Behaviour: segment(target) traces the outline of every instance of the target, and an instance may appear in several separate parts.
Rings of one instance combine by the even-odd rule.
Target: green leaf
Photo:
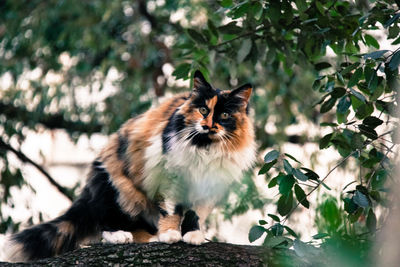
[[[212,34],[218,38],[219,34],[217,29],[212,20],[208,19],[207,24],[209,29]]]
[[[376,72],[373,72],[373,73],[368,81],[367,80],[368,84],[367,85],[369,90],[371,93],[375,92],[376,87],[377,88],[379,80]]]
[[[252,227],[249,232],[248,238],[251,243],[260,238],[265,232],[265,228],[261,226],[256,225]]]
[[[318,79],[314,80],[314,81],[312,85],[312,89],[314,90],[318,90],[320,88],[321,82],[319,79]]]
[[[367,45],[370,46],[372,46],[376,48],[376,49],[380,49],[378,48],[380,47],[378,42],[373,36],[366,34],[364,37]]]
[[[253,15],[256,20],[260,20],[262,16],[263,12],[263,8],[261,3],[259,2],[252,2],[251,11]]]
[[[388,35],[387,39],[393,39],[397,37],[400,32],[400,27],[399,29],[398,25],[394,25],[393,27],[390,27],[388,31],[389,31],[389,35]]]
[[[288,195],[283,195],[279,198],[278,203],[278,212],[281,216],[285,216],[286,215],[292,210],[293,206],[293,195],[291,191]]]
[[[397,51],[392,57],[389,63],[389,66],[390,70],[394,71],[397,70],[400,63],[400,51]]]
[[[296,184],[294,188],[295,194],[297,199],[302,205],[308,209],[309,207],[309,203],[306,197],[306,195],[302,188],[297,184]]]
[[[284,166],[284,170],[285,170],[287,174],[292,174],[293,170],[293,168],[289,162],[285,159],[283,161]]]
[[[264,220],[259,220],[259,224],[262,225],[264,225],[269,224]]]
[[[264,162],[267,163],[271,162],[275,160],[279,157],[279,152],[275,150],[273,150],[269,152],[265,155],[264,160]]]
[[[359,62],[355,62],[357,63],[354,63],[348,66],[343,70],[339,73],[343,76],[355,69],[361,64]]]
[[[359,149],[363,147],[364,143],[363,137],[358,133],[354,133],[351,139],[351,145],[352,149]]]
[[[293,175],[298,179],[302,181],[307,181],[308,179],[309,178],[298,169],[293,169]]]
[[[370,115],[371,115],[374,110],[373,105],[370,103],[366,103],[364,104],[363,104],[357,108],[356,117],[359,119],[363,119]]]
[[[320,113],[325,113],[332,109],[332,108],[335,104],[336,102],[336,98],[332,97],[331,98],[322,104],[320,109]]]
[[[345,211],[349,213],[349,214],[353,214],[358,208],[358,205],[353,201],[353,197],[352,199],[348,198],[344,198],[346,199],[343,199],[344,203],[344,207]]]
[[[381,58],[384,54],[388,52],[390,50],[379,50],[377,51],[373,51],[375,52],[368,53],[363,56],[364,59],[370,58],[372,59],[376,59]]]
[[[366,103],[366,98],[360,93],[351,88],[350,89],[350,90],[352,94],[353,95],[362,102],[365,103]]]
[[[320,125],[322,127],[326,127],[327,126],[332,127],[336,127],[339,125],[337,123],[325,122],[321,122]]]
[[[279,191],[282,195],[286,195],[290,192],[291,192],[292,187],[295,182],[295,180],[292,175],[286,175],[286,176],[282,178],[279,184]]]
[[[331,190],[331,188],[323,182],[320,183],[328,190]]]
[[[374,129],[375,128],[383,123],[384,122],[380,119],[374,116],[369,116],[367,117],[363,120],[363,124]]]
[[[186,63],[182,63],[184,64],[181,64],[176,68],[172,74],[173,75],[177,78],[175,79],[187,79],[191,68],[191,64]]]
[[[287,153],[284,153],[284,155],[288,157],[294,161],[301,164],[301,162],[299,162],[296,158],[291,155]]]
[[[295,2],[298,9],[300,13],[304,13],[307,9],[307,4],[305,0],[296,0]]]
[[[247,56],[249,54],[252,47],[252,43],[250,39],[245,39],[242,43],[241,47],[240,48],[237,53],[237,63],[241,63]]]
[[[368,138],[372,139],[373,140],[377,139],[378,137],[377,133],[376,132],[373,128],[363,125],[359,125],[358,128],[359,126],[360,133],[367,137]]]
[[[319,147],[320,149],[324,149],[324,148],[328,147],[329,144],[332,138],[333,134],[334,133],[329,133],[331,134],[328,134],[321,138],[319,142]]]
[[[335,87],[331,93],[331,96],[335,98],[339,98],[345,95],[346,91],[346,89],[342,87]]]
[[[275,178],[272,178],[270,182],[268,184],[268,188],[271,188],[277,185],[278,181],[278,177],[273,177]]]
[[[262,168],[260,170],[258,174],[259,175],[261,175],[267,173],[273,166],[277,161],[278,160],[274,160],[274,161],[264,164]]]
[[[347,86],[350,87],[352,87],[357,84],[362,76],[363,72],[362,68],[358,68],[353,74],[350,79]]]
[[[346,113],[349,108],[351,105],[351,101],[350,97],[346,96],[345,96],[341,98],[337,106],[337,112],[342,114]]]
[[[238,34],[243,32],[243,28],[237,26],[235,21],[233,21],[225,25],[218,27],[218,29],[221,33],[228,34]]]
[[[271,233],[275,236],[282,236],[283,234],[283,230],[284,230],[283,226],[279,223],[274,224],[271,228]]]
[[[285,226],[284,227],[289,234],[296,238],[298,238],[298,236],[295,232],[295,231],[290,228],[291,227]]]
[[[321,239],[329,236],[329,234],[325,233],[319,233],[317,234],[311,237],[313,237],[313,239]]]
[[[337,80],[339,80],[340,84],[344,85],[345,83],[344,79],[341,73],[339,72],[336,73]]]
[[[369,210],[366,222],[367,227],[370,231],[371,232],[375,232],[376,230],[377,220],[375,215],[371,207],[370,210]]]
[[[315,1],[315,4],[317,8],[321,15],[325,15],[325,10],[323,4],[322,5],[319,1]]]
[[[200,33],[193,29],[187,29],[187,32],[190,38],[194,40],[196,42],[200,44],[207,44],[207,41],[204,36]]]
[[[233,4],[233,0],[222,0],[219,2],[222,7],[227,8],[232,6]]]
[[[266,214],[273,219],[275,221],[280,222],[280,220],[278,216],[271,214]]]
[[[314,68],[318,71],[328,68],[332,67],[332,65],[330,63],[326,62],[321,62],[316,64],[315,63]]]
[[[354,203],[361,207],[363,207],[365,208],[369,206],[369,202],[367,196],[366,196],[358,190],[357,189],[353,197],[353,199]]]

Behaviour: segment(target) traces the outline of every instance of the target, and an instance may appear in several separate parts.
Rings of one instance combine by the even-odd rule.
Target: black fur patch
[[[181,233],[183,237],[187,232],[198,230],[200,229],[199,224],[199,218],[197,214],[192,210],[188,210],[185,214],[184,218],[181,225]]]
[[[168,215],[168,212],[162,208],[160,207],[158,207],[159,209],[160,214],[164,217]]]
[[[169,146],[168,148],[168,143],[170,139],[170,135],[173,135],[182,130],[185,128],[185,121],[184,123],[185,117],[181,114],[177,114],[177,110],[175,110],[175,111],[170,117],[167,125],[163,131],[162,137],[162,141],[163,153],[164,153],[168,152]]]
[[[197,91],[196,96],[192,102],[193,105],[197,107],[207,106],[205,101],[211,99],[215,96],[217,95],[217,91],[211,88],[202,88],[201,90]]]
[[[191,137],[191,143],[196,146],[201,147],[205,147],[211,144],[212,142],[212,141],[209,137],[207,133],[197,133],[193,132],[189,135],[194,137]]]
[[[33,260],[37,259],[50,257],[55,254],[54,248],[53,241],[57,235],[57,226],[50,222],[31,227],[13,236],[13,240],[18,243],[23,245],[24,251],[29,259],[29,260]]]
[[[177,204],[179,205],[176,205],[174,210],[174,214],[176,214],[180,216],[184,216],[183,215],[184,206],[181,204]]]
[[[38,225],[16,234],[13,238],[16,242],[22,244],[25,252],[31,260],[54,256],[56,252],[54,247],[58,237],[61,241],[59,254],[76,248],[81,240],[87,237],[93,236],[101,231],[116,231],[118,230],[131,231],[142,229],[154,235],[158,230],[155,224],[148,221],[143,213],[133,218],[121,210],[117,201],[118,197],[118,192],[111,184],[108,172],[104,169],[100,170],[96,169],[101,166],[101,162],[95,161],[93,164],[92,174],[91,178],[78,199],[72,205],[65,214],[50,222]],[[61,222],[67,222],[73,225],[73,232],[65,236],[58,231],[57,224]]]

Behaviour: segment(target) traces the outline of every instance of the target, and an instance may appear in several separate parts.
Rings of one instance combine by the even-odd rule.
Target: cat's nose
[[[207,125],[203,125],[202,128],[205,130],[209,130],[209,127]]]

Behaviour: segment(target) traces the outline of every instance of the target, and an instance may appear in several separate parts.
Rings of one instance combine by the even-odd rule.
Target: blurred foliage
[[[360,264],[369,250],[369,244],[386,219],[392,171],[397,154],[395,131],[399,123],[395,111],[398,104],[400,49],[380,50],[381,42],[389,42],[394,47],[400,43],[399,1],[370,1],[310,0],[282,1],[232,0],[210,1],[101,1],[1,1],[0,9],[0,77],[11,77],[11,85],[0,92],[0,130],[4,144],[18,143],[17,151],[24,140],[28,129],[36,131],[40,127],[65,129],[75,141],[82,135],[101,131],[106,134],[113,132],[127,119],[146,110],[158,96],[187,89],[178,87],[171,74],[177,79],[189,80],[198,68],[220,89],[229,89],[247,81],[255,85],[252,103],[255,113],[256,136],[261,151],[274,146],[265,156],[259,175],[267,175],[268,188],[276,188],[279,193],[273,200],[277,207],[277,215],[269,214],[249,231],[249,240],[253,241],[266,235],[264,245],[276,248],[294,247],[297,255],[318,255],[322,251],[334,256],[340,244],[350,249],[343,251],[343,261],[354,248],[360,248]],[[321,176],[292,156],[279,151],[287,141],[298,144],[317,143],[322,150],[332,146],[342,158],[332,171],[351,159],[356,162],[357,170],[351,169],[354,181],[342,190],[340,200],[326,194],[316,203],[309,203],[308,196],[318,190],[331,190],[325,182],[331,173]],[[235,188],[236,197],[225,208],[225,218],[240,214],[250,209],[261,209],[268,201],[259,195],[253,180],[247,176],[242,187]],[[297,233],[285,224],[298,206],[315,209],[318,233],[310,244],[299,241]],[[1,146],[1,205],[10,204],[9,189],[24,184],[24,177],[16,166],[9,166],[6,146]],[[316,139],[306,135],[288,135],[285,131],[288,126],[299,123],[300,118],[323,129],[330,129],[327,134]],[[0,205],[1,231],[18,229],[11,218],[3,218]],[[273,123],[276,129],[269,132],[266,123]],[[337,257],[334,262],[342,263],[342,257]],[[116,90],[106,91],[111,84]]]

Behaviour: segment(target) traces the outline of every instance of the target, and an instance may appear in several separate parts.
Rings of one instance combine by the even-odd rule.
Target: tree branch
[[[14,153],[21,161],[25,163],[29,163],[32,165],[42,173],[52,185],[56,187],[58,191],[72,201],[73,200],[73,196],[69,190],[63,187],[54,180],[46,170],[38,164],[33,161],[20,151],[18,151],[15,149],[10,145],[4,142],[4,141],[0,136],[0,148],[3,148]]]
[[[62,113],[50,114],[45,114],[43,113],[38,116],[33,112],[29,111],[23,107],[14,106],[13,104],[2,102],[0,102],[0,114],[5,115],[7,119],[14,119],[20,121],[29,126],[33,122],[37,122],[43,125],[49,129],[65,129],[70,132],[91,133],[100,132],[102,128],[102,125],[95,123],[85,123],[81,121],[73,121],[65,119]]]
[[[112,266],[116,265],[127,266],[267,266],[281,266],[283,258],[287,261],[293,260],[301,266],[306,263],[291,250],[272,250],[264,247],[254,246],[237,245],[225,243],[212,242],[206,243],[200,246],[194,246],[181,242],[173,244],[158,243],[128,244],[95,244],[86,248],[80,249],[52,258],[45,259],[29,263],[29,266]],[[26,263],[13,264],[2,262],[0,266],[26,266]]]

